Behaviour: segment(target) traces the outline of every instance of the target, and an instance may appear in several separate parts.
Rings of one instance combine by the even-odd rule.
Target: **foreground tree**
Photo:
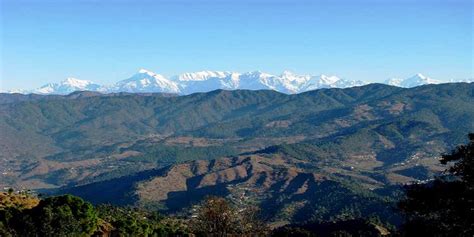
[[[80,198],[70,195],[65,195],[63,196],[51,197],[40,201],[39,205],[27,211],[27,215],[34,224],[35,232],[41,235],[48,236],[88,236],[96,230],[97,224],[97,214],[94,208],[90,203],[86,202]]]
[[[236,236],[236,235],[243,236],[247,235],[252,236],[261,236],[265,234],[267,230],[265,222],[261,221],[259,217],[259,212],[258,208],[251,206],[237,208],[229,203],[226,199],[219,197],[208,197],[197,207],[190,223],[191,230],[199,236],[227,236],[231,235]]]
[[[113,236],[154,236],[158,237],[163,236],[188,236],[187,228],[180,220],[162,216],[155,212],[145,210],[137,208],[125,207],[120,207],[109,205],[101,205],[97,207],[99,217],[106,223],[109,223],[111,227],[106,231],[99,231],[103,234],[109,234]]]
[[[406,223],[403,227],[402,234],[406,236],[474,236],[474,133],[469,134],[469,143],[466,145],[460,145],[450,153],[442,156],[441,163],[452,165],[446,171],[445,175],[438,177],[432,182],[424,184],[419,184],[407,185],[405,188],[406,198],[399,203],[399,207],[406,216]]]
[[[206,235],[221,236],[225,236],[235,231],[237,222],[235,220],[234,216],[236,212],[229,204],[225,199],[217,197],[208,198],[198,207],[191,223],[191,227],[194,232],[198,234]]]
[[[267,224],[261,217],[261,212],[259,208],[255,206],[247,206],[239,210],[238,221],[238,233],[242,235],[255,236],[264,236],[269,230]]]
[[[52,197],[39,201],[38,205],[30,209],[20,209],[13,207],[0,210],[0,220],[3,231],[2,235],[9,236],[90,236],[96,230],[98,221],[97,215],[94,208],[90,203],[86,202],[80,198],[68,195]]]

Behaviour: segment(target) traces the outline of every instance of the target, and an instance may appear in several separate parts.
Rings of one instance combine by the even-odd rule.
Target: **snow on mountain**
[[[275,85],[275,81],[277,77],[273,75],[259,71],[254,71],[252,72],[247,72],[242,74],[238,77],[239,85],[239,89],[256,90],[270,89],[271,90],[278,90]]]
[[[384,83],[385,84],[394,86],[401,87],[401,85],[403,81],[403,79],[397,78],[389,78],[391,79],[387,79]]]
[[[118,82],[110,87],[106,87],[106,92],[128,92],[132,93],[141,92],[155,92],[176,93],[180,92],[178,84],[170,80],[159,74],[143,69],[140,69],[138,73],[127,79]]]
[[[333,88],[346,88],[358,86],[361,86],[369,84],[368,82],[359,80],[353,80],[341,79],[339,80],[333,84]]]
[[[368,84],[368,83],[363,81],[357,80],[349,80],[340,78],[336,76],[329,76],[322,74],[323,75],[316,76],[312,76],[308,82],[299,90],[304,91],[306,91],[318,89],[323,88],[344,88],[356,86],[360,86]]]
[[[408,87],[406,88],[414,87],[427,84],[438,84],[441,82],[428,77],[427,77],[419,73],[417,74],[404,80],[401,85],[403,87]]]
[[[43,86],[33,91],[33,93],[44,94],[68,94],[75,91],[97,91],[99,90],[101,86],[90,81],[77,79],[75,78],[66,78],[68,79],[62,81],[58,83],[50,83]]]
[[[10,93],[68,94],[75,91],[93,91],[105,93],[125,92],[136,93],[146,93],[161,92],[166,93],[189,94],[199,92],[206,92],[218,89],[233,90],[239,89],[256,90],[264,89],[277,91],[290,94],[297,93],[323,88],[344,88],[368,84],[367,82],[354,80],[349,80],[335,76],[319,75],[318,76],[297,74],[290,71],[285,71],[279,75],[274,75],[258,71],[242,73],[223,71],[204,71],[180,74],[169,79],[162,75],[143,69],[141,69],[131,77],[108,86],[101,86],[90,81],[68,78],[62,82],[47,84],[33,91],[17,90],[6,92]],[[437,84],[442,82],[425,76],[420,73],[406,79],[393,78],[385,81],[385,84],[401,87],[413,87],[428,84]],[[449,82],[474,82],[473,78],[461,80],[452,80]]]
[[[22,89],[14,89],[12,90],[0,90],[0,93],[17,94],[26,94],[31,93],[31,91]]]
[[[199,71],[201,72],[185,73],[181,74],[172,79],[183,82],[184,81],[202,81],[207,80],[210,78],[224,78],[231,74],[230,72],[212,71]]]
[[[425,76],[419,73],[418,74],[403,80],[395,78],[390,79],[385,82],[385,84],[401,87],[409,88],[428,84],[438,84],[442,82]]]
[[[362,85],[367,83],[362,82],[345,80],[340,78],[336,76],[329,76],[322,74],[323,75],[316,76],[312,76],[308,82],[304,85],[303,90],[304,91],[313,90],[323,88],[344,88],[349,86],[347,85]]]
[[[229,90],[242,89],[256,90],[263,89],[274,90],[285,93],[298,93],[306,90],[313,77],[309,75],[299,75],[289,71],[284,71],[281,75],[277,76],[258,71],[244,73],[211,71],[204,71],[200,72],[180,74],[172,79],[180,85],[181,93],[188,94],[198,92],[204,92],[217,89],[225,89]],[[330,77],[324,76],[318,79],[317,85],[313,85],[312,88],[333,87],[341,86],[346,87],[344,84],[340,84],[341,80],[334,76]],[[359,82],[345,81],[349,85],[359,85]],[[333,83],[339,83],[337,85]]]
[[[449,81],[450,83],[463,82],[468,83],[472,83],[474,82],[474,78],[467,78],[465,79],[452,79]]]
[[[296,93],[301,92],[302,87],[311,79],[311,76],[307,75],[299,75],[294,73],[290,71],[285,71],[278,77],[273,77],[269,84],[272,88],[273,89],[281,92],[288,93]]]
[[[172,77],[172,80],[179,85],[180,91],[183,94],[187,94],[199,92],[205,92],[217,89],[224,89],[231,90],[239,88],[239,78],[240,74],[231,72],[211,71],[199,71],[201,72],[187,73],[182,74]]]

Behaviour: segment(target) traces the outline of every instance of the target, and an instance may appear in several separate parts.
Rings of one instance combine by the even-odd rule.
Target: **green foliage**
[[[462,182],[470,188],[474,187],[474,133],[468,134],[469,142],[467,145],[461,145],[457,147],[452,153],[443,155],[441,161],[442,164],[446,164],[450,162],[454,162],[454,165],[449,168],[448,170],[450,174],[459,177],[461,182]]]
[[[10,207],[18,209],[28,209],[33,207],[37,205],[39,201],[39,200],[36,196],[27,191],[21,191],[17,193],[16,194],[12,188],[10,188],[7,193],[1,192],[0,193],[0,209],[4,209]]]
[[[107,235],[120,236],[186,236],[187,232],[187,227],[183,221],[162,216],[157,213],[133,208],[102,205],[95,208],[89,203],[84,201],[80,198],[69,195],[49,197],[40,201],[39,204],[31,208],[20,208],[16,206],[0,208],[0,236],[75,236]]]
[[[392,211],[395,204],[394,200],[388,200],[355,184],[347,185],[334,181],[324,181],[308,188],[311,190],[303,195],[298,195],[291,198],[280,195],[276,198],[263,201],[261,205],[262,209],[267,211],[263,213],[271,216],[276,215],[285,215],[284,208],[293,203],[302,200],[306,200],[305,205],[294,213],[289,213],[289,221],[299,223],[307,221],[318,223],[325,221],[339,221],[350,220],[358,218],[367,218],[373,216],[379,217],[384,224],[391,223],[400,223],[400,217]]]
[[[87,194],[88,200],[126,204],[136,201],[132,191],[137,183],[159,175],[151,169],[161,169],[163,165],[192,160],[218,158],[261,149],[267,147],[268,156],[281,155],[305,161],[305,171],[311,172],[329,164],[332,168],[345,169],[344,163],[356,155],[374,154],[376,161],[381,163],[381,167],[363,171],[351,170],[351,174],[367,177],[382,176],[377,181],[385,182],[383,175],[392,167],[416,154],[437,155],[446,148],[458,143],[465,132],[474,130],[474,84],[455,84],[431,85],[408,89],[373,84],[355,88],[318,90],[295,95],[286,95],[270,91],[218,91],[175,97],[164,97],[158,94],[148,95],[110,95],[75,98],[64,96],[44,97],[48,99],[29,98],[0,103],[0,129],[2,133],[0,159],[0,165],[7,170],[20,170],[19,175],[5,176],[0,182],[6,186],[36,179],[48,184],[59,185],[91,184],[92,190],[82,189],[75,194]],[[319,187],[321,191],[287,200],[284,193],[272,196],[263,201],[271,212],[282,211],[281,207],[308,200],[307,213],[296,213],[299,220],[307,218],[339,220],[376,213],[386,213],[386,200],[363,193],[361,188],[347,186],[360,181],[336,174],[327,175],[345,186],[339,191],[326,187]],[[166,139],[180,137],[197,137],[207,140],[218,138],[223,140],[222,144],[203,147],[191,145],[187,147],[166,144]],[[395,171],[399,174],[424,178],[432,174],[420,168]],[[132,227],[148,229],[139,223],[131,222]],[[121,156],[128,151],[135,155]],[[44,173],[43,167],[48,167],[49,171]]]
[[[18,236],[28,236],[33,234],[41,236],[89,236],[97,229],[97,214],[93,206],[79,198],[69,195],[63,195],[65,196],[50,197],[40,201],[38,205],[30,209],[24,209],[24,210],[13,208],[2,210],[0,217],[2,224],[7,227],[11,235]]]
[[[329,134],[344,135],[362,128],[373,129],[379,125],[388,126],[384,130],[388,137],[400,139],[415,134],[418,129],[410,130],[410,126],[396,125],[397,121],[414,121],[426,123],[433,132],[447,129],[457,134],[473,127],[472,120],[474,116],[472,101],[472,84],[451,84],[447,85],[435,85],[409,89],[403,89],[380,85],[369,85],[359,88],[320,90],[290,96],[270,91],[219,91],[176,97],[164,97],[158,94],[150,96],[134,95],[94,96],[74,99],[56,96],[51,98],[0,104],[1,110],[0,127],[9,144],[13,144],[16,149],[20,144],[22,150],[11,149],[12,155],[18,156],[21,152],[28,157],[47,156],[58,161],[87,159],[94,158],[91,154],[107,154],[112,151],[103,148],[111,144],[127,143],[151,134],[164,134],[189,135],[209,138],[262,137],[281,137],[298,135],[324,137]],[[398,103],[405,105],[399,114],[388,112],[390,107]],[[268,125],[275,121],[289,121],[288,127],[273,127]],[[371,107],[366,114],[353,110],[362,105]],[[16,141],[23,140],[21,144]]]
[[[112,233],[121,236],[168,236],[185,235],[187,232],[187,227],[178,221],[173,221],[169,218],[163,217],[156,212],[152,212],[130,207],[120,207],[109,205],[101,205],[97,207],[100,218],[111,224],[113,227]]]
[[[6,99],[7,103],[0,103],[0,129],[2,133],[1,147],[5,147],[0,155],[5,161],[0,164],[7,169],[19,170],[25,179],[37,179],[48,184],[63,186],[90,183],[118,177],[151,168],[159,168],[165,164],[201,159],[213,159],[286,143],[294,143],[293,136],[305,139],[302,143],[312,145],[305,148],[288,145],[285,152],[300,159],[307,159],[312,162],[326,160],[330,161],[346,159],[357,153],[372,153],[387,166],[403,161],[417,153],[437,154],[447,147],[456,143],[465,131],[474,129],[474,110],[472,90],[474,84],[458,84],[432,85],[408,89],[373,84],[358,88],[318,90],[295,95],[286,95],[270,91],[218,91],[175,97],[165,97],[159,94],[146,95],[126,94],[81,97],[67,96],[45,96],[40,98]],[[223,144],[202,147],[196,146],[180,147],[150,138],[186,136],[205,139],[219,138],[224,139]],[[0,182],[6,186],[13,186],[23,180],[18,176],[6,176]],[[50,172],[35,172],[39,164],[51,167]],[[137,152],[131,158],[115,159],[125,152]],[[88,165],[90,159],[100,159],[99,164]],[[63,168],[62,162],[78,162],[68,164]],[[439,147],[435,149],[430,144],[435,144]],[[78,166],[69,168],[71,164]]]

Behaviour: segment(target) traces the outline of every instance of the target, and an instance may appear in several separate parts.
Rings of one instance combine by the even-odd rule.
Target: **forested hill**
[[[205,195],[208,190],[227,190],[233,183],[252,187],[260,185],[260,176],[266,176],[268,186],[259,191],[274,191],[279,182],[296,182],[288,191],[290,195],[301,193],[312,196],[300,190],[311,190],[321,184],[321,180],[332,181],[327,185],[356,184],[367,190],[385,189],[388,185],[428,179],[441,170],[436,159],[442,153],[464,141],[465,134],[474,130],[474,84],[454,83],[452,84],[429,85],[406,89],[379,84],[343,89],[324,89],[293,95],[287,95],[272,91],[220,90],[183,96],[164,94],[102,94],[87,92],[78,92],[65,96],[1,95],[0,115],[0,166],[2,170],[1,186],[44,190],[80,186],[76,194],[82,196],[95,195],[89,187],[100,187],[120,183],[126,186],[119,186],[121,194],[132,194],[132,198],[115,195],[113,189],[100,195],[102,201],[119,200],[124,203],[144,202],[173,209],[183,208],[169,202],[166,197],[140,195],[171,180],[180,180],[176,184],[188,184],[185,188],[163,186],[164,190],[180,193],[184,197],[195,192]],[[208,159],[212,164],[221,159],[223,166],[200,168]],[[211,177],[205,183],[198,182],[204,175]],[[155,183],[146,183],[157,176]],[[278,176],[282,170],[288,174]],[[231,175],[220,178],[222,174]],[[188,182],[196,182],[190,186]]]

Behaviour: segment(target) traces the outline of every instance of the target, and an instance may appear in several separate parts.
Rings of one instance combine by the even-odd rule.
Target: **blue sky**
[[[1,0],[0,89],[35,88],[47,82],[56,82],[72,76],[105,84],[128,78],[140,68],[145,68],[167,76],[189,71],[210,70],[249,71],[258,70],[278,74],[285,70],[308,74],[334,74],[345,78],[372,81],[381,81],[391,77],[405,78],[419,72],[436,79],[466,78],[473,77],[473,2],[469,0],[428,0],[349,0],[306,1],[302,0],[170,0],[165,1],[137,0]]]

